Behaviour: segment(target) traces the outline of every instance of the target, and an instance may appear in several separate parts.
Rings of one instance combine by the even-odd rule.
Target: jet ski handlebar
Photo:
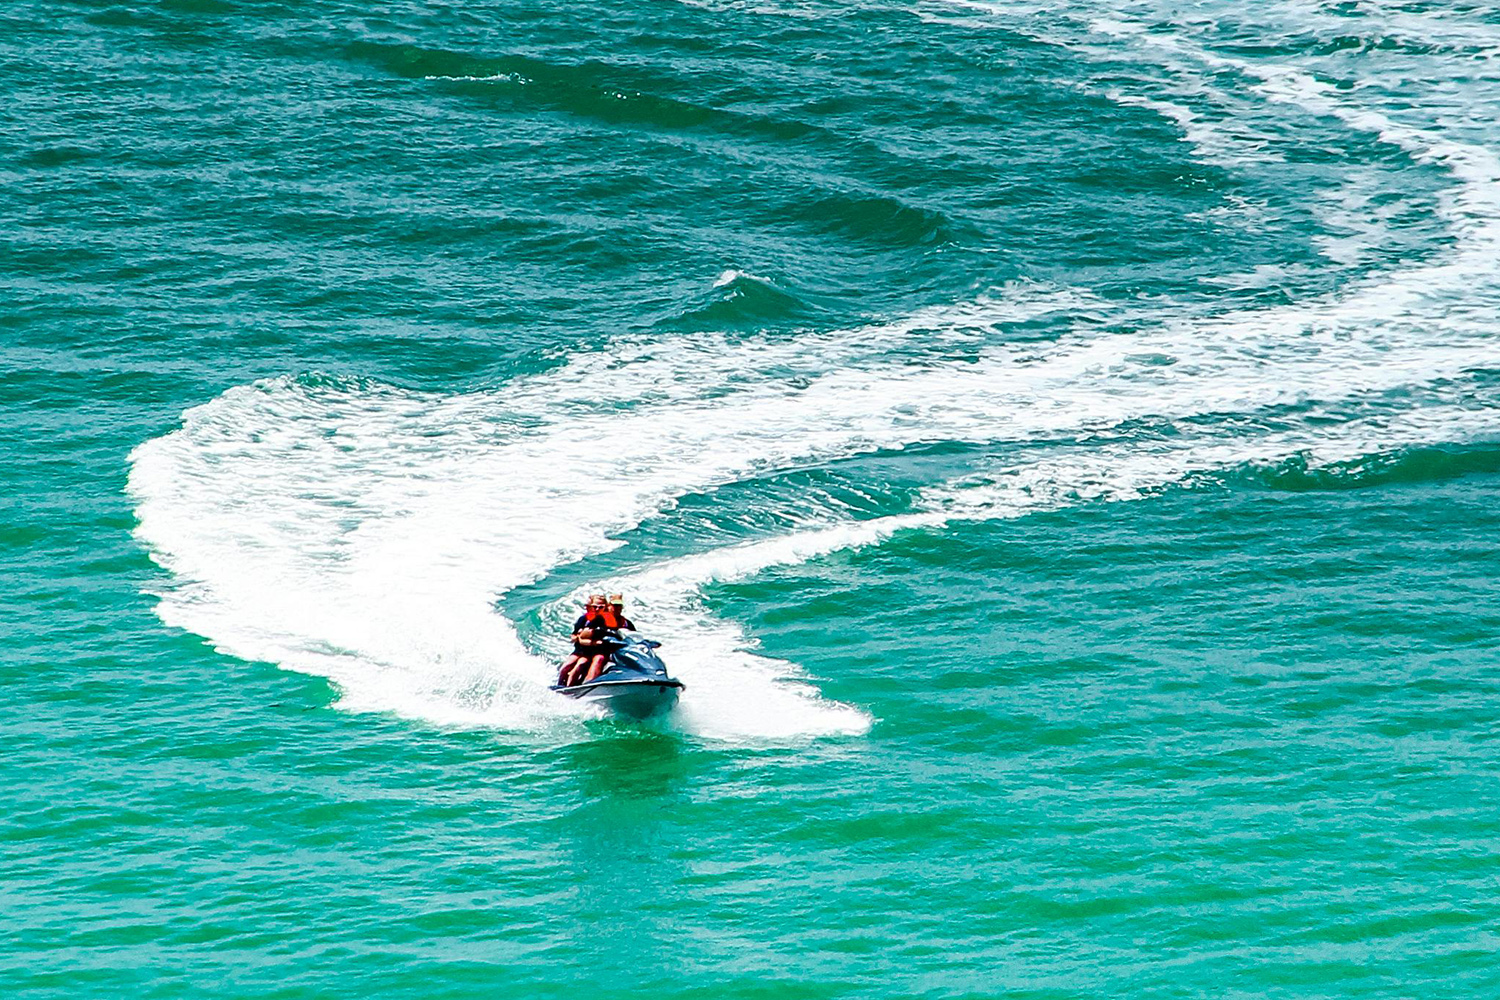
[[[606,629],[600,641],[624,645],[639,644],[651,649],[660,648],[661,642],[646,638],[638,632],[624,629]]]

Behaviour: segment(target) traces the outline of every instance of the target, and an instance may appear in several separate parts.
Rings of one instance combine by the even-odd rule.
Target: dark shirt
[[[590,643],[597,644],[602,637],[601,633],[607,628],[601,617],[585,613],[576,620],[572,630],[574,634],[586,628],[594,629],[594,633]],[[594,653],[593,644],[587,647],[575,639],[574,646],[575,652],[582,652],[586,649]]]

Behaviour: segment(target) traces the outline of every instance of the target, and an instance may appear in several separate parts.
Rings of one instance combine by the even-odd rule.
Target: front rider
[[[588,596],[584,612],[575,622],[572,631],[573,653],[562,662],[559,675],[559,684],[563,686],[573,686],[581,682],[585,673],[596,658],[603,658],[605,651],[601,641],[608,625],[604,617],[604,613],[611,610],[602,594],[593,594]]]
[[[615,606],[605,600],[602,595],[594,595],[589,599],[595,615],[587,621],[592,634],[594,652],[588,664],[588,672],[581,683],[590,683],[603,672],[608,659],[609,649],[604,643],[607,634],[629,626],[626,620],[619,616]],[[611,595],[610,601],[621,595]],[[591,602],[597,600],[597,606]]]

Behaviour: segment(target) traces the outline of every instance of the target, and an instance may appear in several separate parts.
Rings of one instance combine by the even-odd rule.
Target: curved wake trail
[[[860,709],[822,699],[793,666],[755,655],[740,628],[709,616],[696,599],[699,586],[961,518],[1007,517],[1088,500],[1127,499],[1192,476],[1304,454],[1328,462],[1430,443],[1477,440],[1496,433],[1495,410],[1454,399],[1476,368],[1500,368],[1500,348],[1491,335],[1500,229],[1500,163],[1483,147],[1359,103],[1295,66],[1231,59],[1119,19],[1102,26],[1092,45],[1124,46],[1180,74],[1236,74],[1267,103],[1290,104],[1400,148],[1411,161],[1444,168],[1454,181],[1438,210],[1456,245],[1439,260],[1355,281],[1336,297],[1223,316],[1197,316],[1175,306],[1108,304],[1076,290],[1016,284],[982,299],[885,324],[782,341],[701,336],[626,341],[492,391],[444,397],[334,379],[278,379],[237,388],[184,415],[183,427],[134,451],[129,489],[138,502],[139,535],[174,577],[160,604],[162,620],[209,637],[226,652],[332,678],[346,707],[532,731],[566,723],[582,711],[545,692],[552,669],[493,608],[500,595],[616,545],[620,533],[668,512],[678,498],[729,483],[880,450],[947,441],[1007,448],[986,479],[936,485],[905,515],[821,527],[686,557],[623,577],[692,688],[679,723],[697,734],[726,739],[775,739],[863,731],[871,721]],[[1172,114],[1199,156],[1240,154],[1157,98],[1121,97]],[[1013,325],[1043,319],[1063,332],[1046,344],[1005,342]],[[568,609],[559,603],[542,611],[548,625],[562,621]],[[1126,320],[1145,332],[1109,333],[1106,323]],[[608,467],[595,461],[601,439],[616,451]]]

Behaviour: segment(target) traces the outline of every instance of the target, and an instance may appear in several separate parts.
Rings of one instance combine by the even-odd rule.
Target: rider
[[[588,671],[582,683],[592,682],[603,672],[608,659],[609,649],[603,642],[607,633],[628,627],[627,620],[618,615],[617,609],[611,602],[621,595],[611,595],[608,602],[602,595],[595,595],[599,603],[594,618],[590,620],[595,651],[588,665]]]
[[[609,651],[603,642],[606,632],[618,630],[635,630],[634,624],[623,613],[623,594],[616,593],[606,596],[599,594],[589,595],[584,613],[575,621],[573,629],[574,651],[560,666],[559,685],[572,686],[593,681],[604,671]]]
[[[614,615],[618,621],[618,628],[626,630],[635,631],[635,626],[623,613],[624,602],[622,593],[608,594],[608,601]]]
[[[596,658],[603,660],[604,652],[601,642],[603,632],[608,626],[603,614],[611,609],[602,594],[592,594],[588,596],[584,612],[575,622],[572,630],[573,652],[561,664],[558,683],[563,686],[573,686],[580,682],[585,671]]]

